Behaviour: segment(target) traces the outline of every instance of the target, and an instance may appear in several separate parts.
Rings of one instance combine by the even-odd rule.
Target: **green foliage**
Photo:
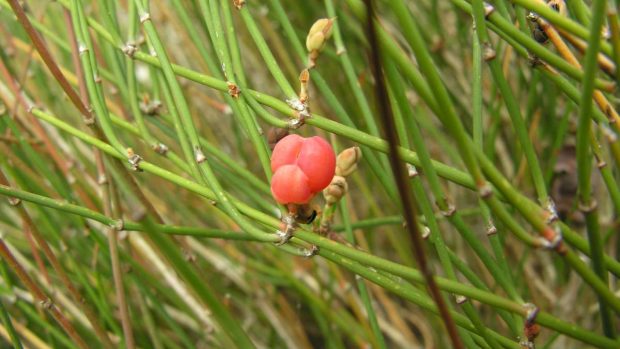
[[[617,259],[620,204],[620,117],[616,111],[620,34],[616,1],[496,0],[490,5],[480,0],[375,1],[377,45],[367,38],[367,10],[362,1],[216,0],[38,1],[0,0],[0,197],[0,285],[0,342],[18,348],[200,348],[204,347],[339,348],[372,346],[376,348],[449,347],[445,323],[452,319],[458,328],[458,336],[467,348],[524,348],[620,347],[616,326],[620,305],[616,287],[620,264]],[[363,154],[356,171],[342,179],[349,190],[337,204],[327,204],[320,194],[312,204],[321,213],[314,223],[297,225],[292,240],[280,245],[289,207],[280,207],[270,194],[270,148],[276,129],[327,138],[338,151],[357,145]],[[411,237],[403,225],[401,199],[406,194],[416,199],[418,230],[424,233],[426,257],[451,314],[441,316],[417,264]],[[370,62],[369,51],[379,52],[398,139],[387,139],[383,125]],[[389,141],[398,141],[398,158],[408,166],[411,193],[398,191],[389,160]],[[305,38],[314,22],[327,17],[314,28],[309,45]],[[305,68],[311,68],[309,82],[303,81]]]

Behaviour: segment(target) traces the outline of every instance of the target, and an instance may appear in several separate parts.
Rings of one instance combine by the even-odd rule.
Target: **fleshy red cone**
[[[282,204],[292,203],[297,204],[303,204],[309,202],[315,194],[328,186],[334,176],[336,165],[336,156],[330,144],[320,137],[303,138],[297,135],[290,135],[285,137],[276,144],[271,160],[271,167],[274,172],[271,183],[272,194],[277,201]]]
[[[297,162],[302,171],[308,175],[311,190],[315,192],[319,192],[329,185],[335,173],[336,157],[332,147],[322,138],[315,136],[305,140],[298,157]]]
[[[275,146],[272,154],[271,161],[271,168],[273,172],[276,172],[280,166],[287,164],[295,164],[300,151],[304,143],[305,138],[295,134],[291,134],[281,139]]]
[[[310,189],[308,182],[308,178],[298,166],[294,165],[283,165],[273,175],[271,183],[271,192],[274,197],[279,203],[286,204],[290,203],[297,204],[303,204],[308,202],[314,194]]]

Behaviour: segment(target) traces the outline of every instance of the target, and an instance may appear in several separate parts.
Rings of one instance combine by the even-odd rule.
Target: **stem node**
[[[486,232],[487,236],[491,236],[497,234],[497,230],[498,231],[495,225],[491,222],[490,221],[487,227],[487,231]]]
[[[488,62],[496,58],[496,52],[495,50],[489,42],[485,42],[483,45],[484,47],[483,54],[483,58],[485,62]]]
[[[150,13],[146,12],[140,15],[140,23],[145,23],[147,21],[151,20],[151,18]]]
[[[129,57],[133,59],[135,54],[137,51],[137,46],[132,43],[128,43],[122,48],[122,52],[128,56]]]
[[[246,1],[244,0],[233,0],[233,4],[239,11],[246,3]]]
[[[138,154],[134,153],[132,148],[127,148],[127,152],[128,160],[130,167],[133,171],[142,172],[142,170],[139,166],[140,162],[142,161],[142,157]]]
[[[42,307],[47,310],[51,310],[54,306],[54,305],[53,301],[49,298],[46,298],[46,299],[39,302]]]
[[[231,97],[236,99],[239,98],[241,91],[238,86],[235,83],[231,82],[227,82],[228,92]]]
[[[448,205],[446,209],[440,211],[443,216],[447,218],[450,217],[452,217],[456,212],[456,207],[452,203],[448,203]]]
[[[415,166],[411,164],[408,163],[406,164],[407,168],[407,173],[409,178],[413,178],[419,175],[419,174]]]
[[[161,155],[166,155],[169,149],[165,144],[161,143],[158,143],[154,145],[152,147],[155,152]]]
[[[587,203],[580,201],[578,205],[579,210],[583,213],[586,214],[593,212],[597,208],[598,204],[597,201],[591,198],[589,202]]]
[[[485,19],[489,19],[488,18],[495,10],[494,6],[490,4],[485,2],[484,5],[484,13]]]
[[[194,154],[195,152],[195,161],[199,164],[204,162],[205,160],[206,162],[206,157],[203,152],[200,148],[196,148]]]

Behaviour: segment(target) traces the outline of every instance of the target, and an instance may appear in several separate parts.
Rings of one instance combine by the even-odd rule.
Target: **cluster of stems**
[[[369,344],[377,348],[420,346],[483,348],[620,347],[616,327],[620,304],[615,287],[620,268],[616,255],[620,214],[620,114],[616,111],[620,56],[619,3],[603,0],[583,1],[499,0],[489,4],[481,0],[309,2],[269,0],[264,12],[255,3],[236,0],[99,1],[61,0],[55,2],[0,0],[0,199],[0,271],[0,336],[15,347],[90,347],[191,347],[206,345],[246,348],[266,346],[341,348]],[[286,209],[271,197],[270,145],[266,135],[270,127],[325,137],[337,150],[354,146],[356,168],[333,182],[318,235],[311,225],[297,225],[293,237],[283,245],[277,232]],[[305,256],[309,247],[318,247],[313,258]]]

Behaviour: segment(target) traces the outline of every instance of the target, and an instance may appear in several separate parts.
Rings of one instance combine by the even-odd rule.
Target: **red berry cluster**
[[[316,136],[308,138],[304,138],[298,135],[292,134],[280,140],[274,148],[271,160],[271,168],[274,173],[271,182],[271,191],[276,201],[282,204],[304,204],[309,202],[315,194],[321,191],[329,185],[335,173],[336,157],[333,148],[323,138]]]

